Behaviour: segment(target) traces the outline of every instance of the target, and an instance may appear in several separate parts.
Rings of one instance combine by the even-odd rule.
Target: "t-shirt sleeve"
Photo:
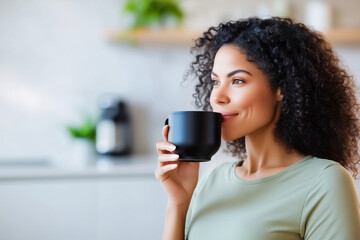
[[[308,240],[346,240],[360,240],[360,215],[359,202],[352,177],[345,168],[336,163],[326,167],[318,177],[310,191],[305,201],[301,221],[300,232],[303,239]]]
[[[194,206],[194,203],[196,200],[198,192],[202,189],[203,186],[206,182],[213,170],[212,170],[203,175],[203,176],[199,181],[195,189],[194,190],[191,200],[186,216],[185,227],[185,231],[184,236],[185,240],[189,239],[188,238],[188,230],[189,232],[190,225],[192,218],[192,210]]]
[[[186,215],[185,227],[184,238],[186,240],[188,239],[188,233],[190,225],[190,224],[192,217],[192,211],[194,199],[196,196],[196,192],[194,191],[189,207]]]
[[[192,211],[195,206],[194,207],[197,197],[197,196],[201,191],[203,187],[206,183],[209,178],[211,178],[211,175],[217,170],[221,167],[224,166],[225,163],[224,163],[205,173],[201,179],[199,181],[193,193],[191,201],[187,212],[185,224],[185,232],[184,234],[185,240],[189,239],[188,238],[189,229],[191,224],[192,218]]]
[[[191,221],[192,217],[192,210],[194,206],[194,203],[196,200],[197,195],[200,190],[206,181],[206,180],[209,176],[209,173],[203,176],[198,183],[195,188],[193,194],[191,198],[190,204],[188,210],[186,214],[185,227],[185,234],[184,232],[185,240],[189,239],[188,238],[188,235]]]

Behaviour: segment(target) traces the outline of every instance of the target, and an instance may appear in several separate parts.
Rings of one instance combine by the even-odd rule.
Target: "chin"
[[[226,127],[226,129],[223,125],[221,131],[221,136],[222,140],[226,141],[227,142],[236,140],[241,138],[249,134],[249,132],[248,131],[244,131],[244,129],[239,129]]]
[[[226,141],[227,142],[231,141],[236,140],[242,137],[243,136],[239,137],[232,136],[230,135],[222,134],[222,140]]]

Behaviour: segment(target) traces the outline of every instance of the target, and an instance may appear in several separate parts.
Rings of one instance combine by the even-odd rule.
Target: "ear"
[[[276,91],[276,97],[277,101],[281,101],[283,98],[283,94],[282,96],[280,86]]]

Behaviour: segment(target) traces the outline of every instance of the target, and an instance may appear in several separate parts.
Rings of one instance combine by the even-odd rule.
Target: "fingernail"
[[[176,149],[177,148],[173,145],[171,145],[170,147],[169,145],[169,150],[172,151]]]
[[[173,160],[174,160],[178,159],[179,155],[177,154],[173,154],[169,157]]]
[[[173,169],[177,167],[177,164],[169,164],[168,166],[167,164],[168,168]]]

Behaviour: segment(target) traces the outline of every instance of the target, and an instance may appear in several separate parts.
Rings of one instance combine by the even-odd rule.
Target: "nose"
[[[211,102],[212,104],[216,104],[220,105],[227,104],[230,102],[229,93],[228,95],[228,90],[225,85],[222,85],[218,87],[213,89],[211,93]]]

